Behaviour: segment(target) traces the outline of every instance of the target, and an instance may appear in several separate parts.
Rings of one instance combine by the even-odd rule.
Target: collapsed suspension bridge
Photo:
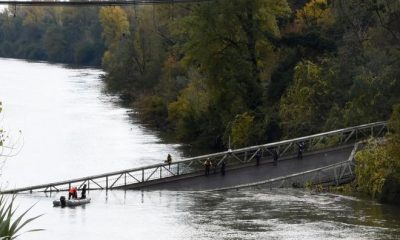
[[[170,165],[166,163],[151,165],[91,176],[21,188],[1,190],[2,194],[12,194],[22,192],[55,192],[68,190],[72,185],[76,185],[80,189],[86,183],[88,190],[131,189],[159,189],[204,191],[261,186],[273,187],[302,186],[307,183],[322,184],[339,184],[350,181],[354,178],[354,156],[357,150],[362,147],[359,142],[372,137],[383,137],[387,130],[387,122],[378,122],[316,134],[308,136],[277,142],[237,149],[174,161]],[[204,177],[204,161],[211,158],[219,166],[223,160],[226,164],[226,175],[219,174],[219,169],[215,167],[215,173]],[[298,143],[305,143],[305,151],[303,159],[297,159]],[[273,166],[272,161],[275,151],[279,156],[278,166]],[[261,158],[259,166],[255,166],[257,162],[257,155]]]

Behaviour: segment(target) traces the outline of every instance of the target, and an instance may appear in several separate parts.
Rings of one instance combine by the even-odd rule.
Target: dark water
[[[52,201],[60,195],[47,196],[40,193],[19,195],[17,199],[21,211],[36,203],[30,215],[45,214],[27,228],[46,228],[41,232],[24,234],[21,239],[41,240],[64,239],[226,239],[400,239],[400,208],[376,203],[368,200],[329,194],[312,194],[306,191],[291,189],[230,191],[217,193],[156,191],[152,192],[130,191],[89,192],[92,201],[89,205],[73,208],[52,208]],[[154,132],[148,130],[130,118],[130,111],[116,104],[116,98],[102,93],[103,83],[98,79],[102,72],[95,69],[69,69],[62,66],[5,59],[0,59],[0,99],[3,103],[2,124],[12,134],[18,135],[18,130],[22,130],[23,140],[18,143],[22,150],[14,157],[7,159],[2,170],[1,183],[3,187],[23,186],[133,167],[163,161],[168,152],[178,159],[182,154],[179,145],[163,143]]]
[[[56,239],[203,239],[400,239],[400,213],[399,208],[380,204],[370,201],[330,194],[322,194],[314,195],[305,191],[290,189],[279,189],[277,190],[241,191],[232,191],[217,193],[175,192],[161,191],[149,192],[131,191],[91,192],[92,203],[84,207],[68,208],[51,208],[51,200],[57,196],[47,197],[40,195],[20,196],[18,200],[24,208],[37,201],[39,201],[31,215],[45,213],[45,215],[31,225],[31,227],[46,227],[45,232],[26,234],[23,239]]]

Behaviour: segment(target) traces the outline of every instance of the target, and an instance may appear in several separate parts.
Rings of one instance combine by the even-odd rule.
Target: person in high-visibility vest
[[[71,187],[69,190],[69,195],[68,199],[70,200],[72,196],[73,199],[77,199],[77,187],[73,186],[75,187]]]

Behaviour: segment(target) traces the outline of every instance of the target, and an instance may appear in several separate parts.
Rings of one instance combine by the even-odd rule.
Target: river
[[[368,200],[331,194],[313,194],[304,190],[292,189],[228,191],[215,193],[158,191],[90,191],[92,203],[86,206],[73,208],[52,208],[52,201],[60,195],[47,196],[43,193],[25,194],[18,195],[17,201],[20,212],[34,204],[29,216],[45,214],[25,228],[44,228],[44,231],[24,234],[21,239],[35,240],[68,239],[269,239],[400,239],[400,208],[381,204]],[[103,93],[103,84],[100,79],[102,71],[88,68],[75,69],[59,65],[0,58],[0,99],[3,103],[3,108],[1,124],[15,140],[17,155],[6,160],[2,168],[1,184],[3,188],[19,187],[135,167],[163,161],[169,152],[175,159],[183,156],[179,145],[166,143],[158,137],[156,132],[147,129],[134,120],[130,110],[119,106],[117,97]],[[22,137],[18,141],[19,129]]]

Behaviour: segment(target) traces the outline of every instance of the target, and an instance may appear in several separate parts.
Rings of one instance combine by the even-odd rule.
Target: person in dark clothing
[[[277,166],[278,162],[279,155],[276,149],[274,149],[276,148],[272,149],[273,163],[274,166]]]
[[[221,165],[221,173],[224,177],[225,173],[226,164],[225,160],[222,160]]]
[[[208,158],[205,162],[204,164],[205,168],[205,175],[209,175],[210,174],[211,160]]]
[[[256,161],[256,166],[259,166],[260,164],[261,156],[262,155],[258,152],[255,157]]]
[[[297,158],[300,159],[302,159],[304,150],[305,144],[304,142],[299,142],[298,144],[297,142],[298,148],[298,154]]]
[[[167,159],[165,162],[166,164],[167,162],[170,170],[170,166],[172,162],[172,158],[170,154],[168,154]]]
[[[87,186],[85,183],[81,191],[81,199],[86,199],[86,194]]]
[[[213,172],[215,175],[217,171],[217,167],[218,163],[217,159],[216,159],[212,161],[213,171]]]

